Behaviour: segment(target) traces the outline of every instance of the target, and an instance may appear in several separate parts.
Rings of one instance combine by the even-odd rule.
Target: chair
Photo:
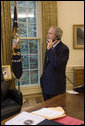
[[[1,73],[1,121],[11,116],[20,112],[21,111],[22,103],[23,99],[22,94],[19,90],[10,88],[8,85],[8,83],[4,80],[2,72]]]

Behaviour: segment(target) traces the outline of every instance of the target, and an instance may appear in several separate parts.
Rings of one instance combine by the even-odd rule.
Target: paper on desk
[[[78,94],[80,93],[73,90],[68,90],[67,93],[72,94]]]
[[[43,121],[44,119],[45,121],[45,118],[37,116],[27,112],[24,111],[22,112],[15,117],[6,122],[5,125],[35,125]]]
[[[56,107],[54,108],[43,108],[39,110],[31,112],[31,113],[36,115],[41,116],[47,119],[52,119],[61,117],[66,116],[65,111],[60,107]]]

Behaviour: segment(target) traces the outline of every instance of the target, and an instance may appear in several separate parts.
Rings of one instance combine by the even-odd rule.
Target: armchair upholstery
[[[20,112],[21,111],[22,103],[23,99],[22,94],[19,90],[15,89],[11,89],[8,85],[8,83],[4,80],[2,74],[1,77],[1,121],[11,116]]]

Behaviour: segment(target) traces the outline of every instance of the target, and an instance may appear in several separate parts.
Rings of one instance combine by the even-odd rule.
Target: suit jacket
[[[52,50],[53,49],[46,50],[45,57],[43,72],[43,73],[40,79],[42,90],[46,93],[51,95],[55,95],[63,93],[66,91],[66,77],[65,75],[66,65],[69,58],[69,50],[67,46],[63,43],[60,41],[58,45]]]

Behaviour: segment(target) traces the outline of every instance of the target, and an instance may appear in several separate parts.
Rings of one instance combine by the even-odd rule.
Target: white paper
[[[33,113],[41,116],[49,117],[53,118],[51,117],[56,117],[61,115],[64,114],[64,111],[52,110],[48,108],[42,108],[42,109],[35,111],[31,112]]]
[[[35,125],[39,123],[44,120],[45,120],[45,118],[34,115],[30,113],[23,111],[25,112],[23,112],[19,114],[15,117],[6,122],[5,125]]]
[[[68,90],[67,93],[72,94],[78,94],[80,93],[73,90]]]

